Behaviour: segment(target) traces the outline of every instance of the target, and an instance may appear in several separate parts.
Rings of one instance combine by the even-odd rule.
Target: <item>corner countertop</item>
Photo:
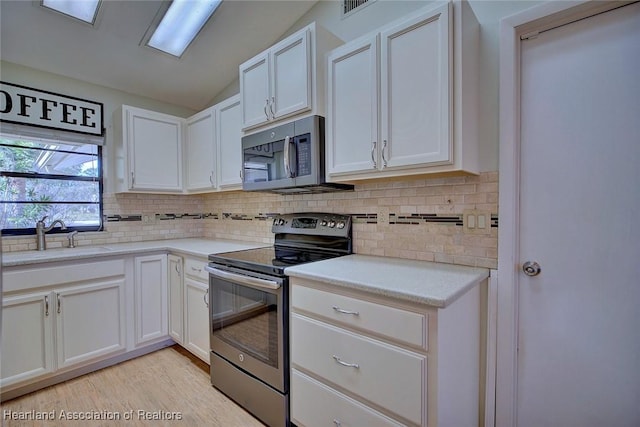
[[[346,256],[285,268],[285,273],[290,276],[304,279],[317,280],[341,287],[359,290],[382,296],[443,308],[449,305],[481,281],[489,277],[489,269],[479,268],[432,262],[354,254]]]
[[[158,251],[178,252],[188,255],[206,258],[209,254],[271,246],[267,243],[191,238],[185,239],[174,239],[98,245],[92,246],[79,246],[75,248],[58,248],[41,251],[26,251],[2,253],[2,266],[7,267],[45,263],[49,262],[66,261],[109,256],[129,255],[138,253]]]

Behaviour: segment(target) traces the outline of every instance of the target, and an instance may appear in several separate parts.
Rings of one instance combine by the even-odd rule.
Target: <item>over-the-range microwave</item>
[[[324,118],[316,115],[299,119],[262,131],[242,137],[243,163],[243,190],[250,191],[266,191],[287,194],[322,192],[342,190],[354,190],[352,185],[333,183],[327,183],[325,179],[325,163]]]

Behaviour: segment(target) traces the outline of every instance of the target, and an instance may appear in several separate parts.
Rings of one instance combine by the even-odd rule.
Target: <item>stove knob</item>
[[[334,228],[336,225],[335,221],[333,220],[332,219],[329,223],[329,227],[332,228]]]
[[[285,220],[281,218],[280,217],[279,224],[281,226],[285,224]]]
[[[273,226],[277,226],[279,221],[278,218],[274,218],[273,221]]]
[[[328,225],[327,220],[323,219],[321,222],[321,226],[326,227]]]
[[[337,228],[339,229],[343,229],[345,227],[345,223],[342,221],[341,221],[337,223]]]

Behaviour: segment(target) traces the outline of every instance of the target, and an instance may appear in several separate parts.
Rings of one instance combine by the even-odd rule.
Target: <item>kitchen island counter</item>
[[[489,269],[432,262],[354,254],[346,256],[286,268],[285,273],[290,276],[304,279],[317,280],[337,286],[363,291],[378,295],[440,308],[445,308],[480,282],[489,277]]]

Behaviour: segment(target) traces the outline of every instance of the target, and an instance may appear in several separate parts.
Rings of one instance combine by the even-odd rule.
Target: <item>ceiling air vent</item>
[[[373,2],[376,0],[342,0],[342,19],[364,8],[368,4]]]

